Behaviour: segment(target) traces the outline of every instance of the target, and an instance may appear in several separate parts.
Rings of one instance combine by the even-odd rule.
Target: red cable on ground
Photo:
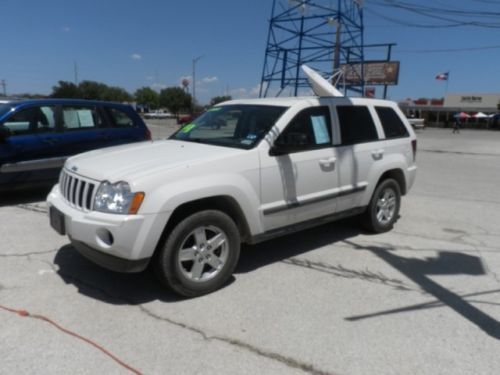
[[[7,307],[0,305],[0,309],[16,314],[23,317],[29,317],[41,320],[49,323],[61,331],[67,334],[77,338],[93,346],[103,353],[108,356],[120,365],[137,375],[142,375],[141,372],[128,365],[121,360],[110,352],[98,344],[89,339],[82,336],[76,333],[64,328],[50,319],[44,316],[35,314],[31,314],[25,310],[19,310]]]

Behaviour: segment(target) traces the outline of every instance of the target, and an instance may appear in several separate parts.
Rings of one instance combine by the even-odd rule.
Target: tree
[[[171,87],[161,90],[159,97],[159,102],[160,106],[167,107],[172,113],[176,115],[182,110],[186,110],[190,108],[192,99],[190,94],[186,93],[182,88],[178,87]]]
[[[53,91],[50,97],[59,98],[73,98],[95,100],[100,100],[120,102],[131,102],[134,98],[125,89],[114,86],[109,86],[103,83],[85,80],[81,82],[78,86],[73,83],[65,81],[59,81],[57,85],[53,87]]]
[[[151,109],[157,109],[159,104],[159,96],[157,92],[152,89],[148,87],[143,87],[141,88],[136,90],[134,94],[135,99],[137,103],[142,105],[146,105]]]
[[[85,99],[94,100],[104,100],[106,90],[108,89],[108,85],[94,81],[84,80],[79,85],[79,89],[81,94],[81,98]]]
[[[117,87],[111,86],[113,87],[108,87],[104,90],[103,95],[101,99],[106,101],[125,102],[131,102],[133,101],[133,97],[125,90],[123,88]]]
[[[71,82],[63,81],[58,81],[58,85],[52,87],[52,93],[50,96],[54,98],[81,98],[81,95],[78,86]]]
[[[225,101],[232,100],[232,97],[228,95],[223,95],[225,96],[217,96],[212,98],[210,102],[210,106],[213,106],[217,104]]]

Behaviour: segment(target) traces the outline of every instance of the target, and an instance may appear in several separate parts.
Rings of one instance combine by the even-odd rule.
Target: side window
[[[13,135],[37,134],[51,132],[55,131],[55,112],[54,107],[48,106],[44,106],[40,107],[33,107],[21,110],[13,115],[5,121],[3,125],[10,130]]]
[[[114,108],[108,108],[107,110],[111,117],[113,123],[115,127],[133,127],[134,123],[130,116],[124,112],[118,109]]]
[[[396,112],[392,108],[388,107],[375,107],[377,113],[383,128],[385,135],[386,139],[394,138],[398,138],[410,136],[407,129]]]
[[[337,110],[341,133],[342,145],[349,145],[374,141],[379,139],[376,128],[370,113],[366,106],[337,106]]]
[[[62,109],[62,114],[63,126],[66,131],[82,130],[95,128],[104,126],[103,120],[98,111],[96,107],[72,106],[64,106]]]
[[[324,106],[305,109],[295,116],[295,117],[287,126],[283,132],[278,138],[275,143],[277,145],[298,147],[298,151],[327,147],[331,145],[331,129],[330,112],[328,107]]]

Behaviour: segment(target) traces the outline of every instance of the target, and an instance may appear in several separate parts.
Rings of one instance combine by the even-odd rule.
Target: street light
[[[196,70],[196,63],[204,56],[202,55],[192,59],[192,77],[193,81],[192,86],[192,103],[193,101],[192,108],[193,112],[195,111],[196,99],[196,87],[195,89],[196,83],[196,74],[195,76]]]

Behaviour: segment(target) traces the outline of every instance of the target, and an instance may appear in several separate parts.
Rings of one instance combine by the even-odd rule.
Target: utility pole
[[[76,61],[74,61],[74,82],[75,86],[78,86],[78,67]]]
[[[3,89],[2,93],[3,91],[3,95],[4,97],[7,96],[6,93],[6,83],[5,79],[2,79],[0,85],[1,85]]]
[[[196,63],[203,57],[202,55],[197,57],[192,60],[192,81],[193,79],[192,86],[192,109],[193,113],[195,111],[196,101]]]

